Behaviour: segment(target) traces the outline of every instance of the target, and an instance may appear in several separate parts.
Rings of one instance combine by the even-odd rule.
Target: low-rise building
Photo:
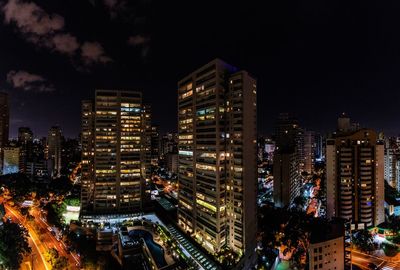
[[[320,228],[312,231],[309,248],[309,270],[316,270],[320,269],[327,270],[344,270],[345,260],[344,230],[344,223],[338,220],[334,220],[324,229]]]

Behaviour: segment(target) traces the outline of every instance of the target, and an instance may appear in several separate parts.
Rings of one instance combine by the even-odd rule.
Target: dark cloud
[[[101,44],[97,42],[86,42],[82,45],[81,50],[81,54],[83,62],[87,65],[92,65],[98,63],[106,64],[112,61],[112,59],[106,55],[103,48]]]
[[[138,46],[147,44],[150,40],[150,38],[142,35],[133,35],[135,36],[130,36],[127,41],[129,45]]]
[[[21,89],[26,91],[45,92],[50,92],[55,91],[55,87],[50,83],[42,76],[35,74],[33,74],[23,70],[16,71],[12,70],[7,73],[7,81],[13,88],[17,89]]]
[[[14,25],[22,35],[25,40],[39,47],[47,48],[51,50],[70,57],[79,56],[83,57],[77,60],[84,65],[92,65],[98,63],[106,63],[111,62],[111,58],[105,54],[102,45],[97,42],[85,42],[81,45],[76,36],[65,31],[65,21],[63,17],[58,14],[50,14],[33,2],[24,2],[17,0],[9,0],[1,9],[4,16],[4,23]],[[75,66],[80,66],[80,63]]]
[[[58,34],[52,37],[52,41],[54,46],[53,48],[54,50],[64,54],[72,55],[76,53],[80,46],[79,42],[78,42],[76,37],[72,35],[67,33],[68,34]]]
[[[57,14],[49,14],[44,11],[41,7],[32,2],[24,2],[17,0],[10,0],[3,6],[2,10],[4,14],[4,19],[6,24],[14,23],[22,33],[29,35],[44,36],[55,32],[64,29],[64,18]]]

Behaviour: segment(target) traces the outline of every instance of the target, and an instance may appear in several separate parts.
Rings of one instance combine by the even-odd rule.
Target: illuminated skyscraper
[[[182,79],[178,84],[178,100],[179,166],[178,170],[179,188],[178,224],[183,230],[191,234],[193,238],[205,248],[214,254],[225,247],[230,249],[247,259],[254,253],[256,227],[256,184],[257,180],[256,121],[256,80],[245,71],[241,71],[227,64],[220,60],[216,59]]]
[[[144,187],[144,180],[146,176],[146,165],[145,160],[147,149],[145,143],[145,111],[142,104],[142,96],[141,92],[109,90],[97,90],[94,105],[86,100],[82,105],[82,212],[82,216],[93,214],[133,213],[140,210],[142,206]]]

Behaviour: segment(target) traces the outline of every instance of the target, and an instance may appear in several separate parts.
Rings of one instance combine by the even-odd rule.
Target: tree
[[[68,262],[66,258],[62,256],[61,255],[60,257],[58,252],[55,248],[51,248],[50,250],[49,248],[45,254],[45,258],[47,262],[49,262],[52,267],[53,270],[60,270],[67,269],[68,265]]]
[[[64,212],[66,208],[66,205],[62,203],[60,205],[54,202],[51,202],[47,204],[44,209],[47,211],[47,220],[49,223],[58,227],[62,227],[63,225],[63,219],[64,219],[62,215]]]
[[[19,265],[22,263],[23,257],[31,252],[31,248],[29,247],[28,240],[26,236],[27,232],[25,228],[20,228],[17,224],[9,222],[5,222],[0,227],[0,265],[10,269],[19,269]]]
[[[52,269],[55,270],[60,270],[67,269],[68,265],[68,261],[66,257],[62,256],[60,257],[58,257],[54,262],[54,264],[52,264]]]
[[[353,244],[359,249],[364,252],[370,253],[370,252],[374,251],[374,249],[373,238],[371,234],[367,229],[362,229],[364,230],[357,231],[354,235],[353,240]]]

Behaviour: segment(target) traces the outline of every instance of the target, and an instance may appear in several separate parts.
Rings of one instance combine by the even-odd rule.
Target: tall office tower
[[[3,153],[4,147],[6,147],[8,143],[9,135],[9,109],[8,94],[4,92],[0,92],[0,155],[1,161],[0,163],[2,166],[3,162]]]
[[[20,148],[20,161],[19,168],[22,173],[25,173],[27,169],[27,163],[28,161],[32,161],[33,149],[33,134],[32,130],[28,127],[20,127],[18,130],[18,144]]]
[[[95,183],[94,164],[95,139],[94,135],[95,131],[94,125],[95,117],[95,113],[93,101],[86,100],[82,102],[81,115],[82,119],[81,124],[81,145],[82,149],[81,156],[82,154],[81,163],[81,211],[82,217],[93,212],[93,207]]]
[[[142,114],[143,121],[144,137],[143,137],[144,157],[144,164],[143,168],[145,175],[145,177],[146,181],[150,181],[151,175],[151,155],[152,123],[152,110],[151,105],[147,104],[146,103],[143,107],[143,116]]]
[[[288,114],[284,113],[279,115],[278,119],[275,125],[275,137],[276,145],[273,162],[274,190],[274,204],[279,207],[289,206],[296,197],[300,195],[300,191],[302,184],[300,176],[300,173],[303,167],[302,165],[304,161],[301,157],[303,150],[303,144],[301,143],[304,139],[303,136],[303,132],[300,128],[297,120]]]
[[[327,213],[328,217],[339,217],[351,221],[354,226],[359,228],[364,226],[377,225],[384,222],[384,148],[383,141],[379,140],[375,131],[368,129],[359,129],[359,130],[347,132],[341,132],[335,135],[332,139],[328,139],[326,152],[327,176],[326,190],[327,198]]]
[[[312,131],[305,131],[304,134],[304,171],[305,171],[309,174],[313,173],[314,169],[315,159],[315,150],[316,146],[315,141],[315,133]]]
[[[93,215],[104,215],[116,213],[130,214],[141,209],[144,190],[146,148],[145,143],[145,111],[142,104],[142,96],[141,92],[110,90],[97,90],[95,96],[95,104],[85,101],[82,105],[82,193],[82,212],[80,216],[84,219]]]
[[[51,127],[48,133],[47,142],[47,152],[48,150],[47,156],[50,175],[53,177],[58,177],[60,176],[61,168],[61,145],[62,135],[60,127],[56,126],[52,126],[54,127]]]
[[[247,258],[254,254],[256,225],[256,187],[257,171],[256,128],[256,80],[245,71],[240,71],[217,58],[184,78],[178,84],[178,97],[179,167],[178,171],[179,193],[178,224],[185,231],[189,233],[205,248],[215,254],[225,247]]]
[[[159,148],[160,140],[159,136],[158,127],[153,125],[151,128],[151,161],[153,165],[157,165],[158,164],[159,154]]]

